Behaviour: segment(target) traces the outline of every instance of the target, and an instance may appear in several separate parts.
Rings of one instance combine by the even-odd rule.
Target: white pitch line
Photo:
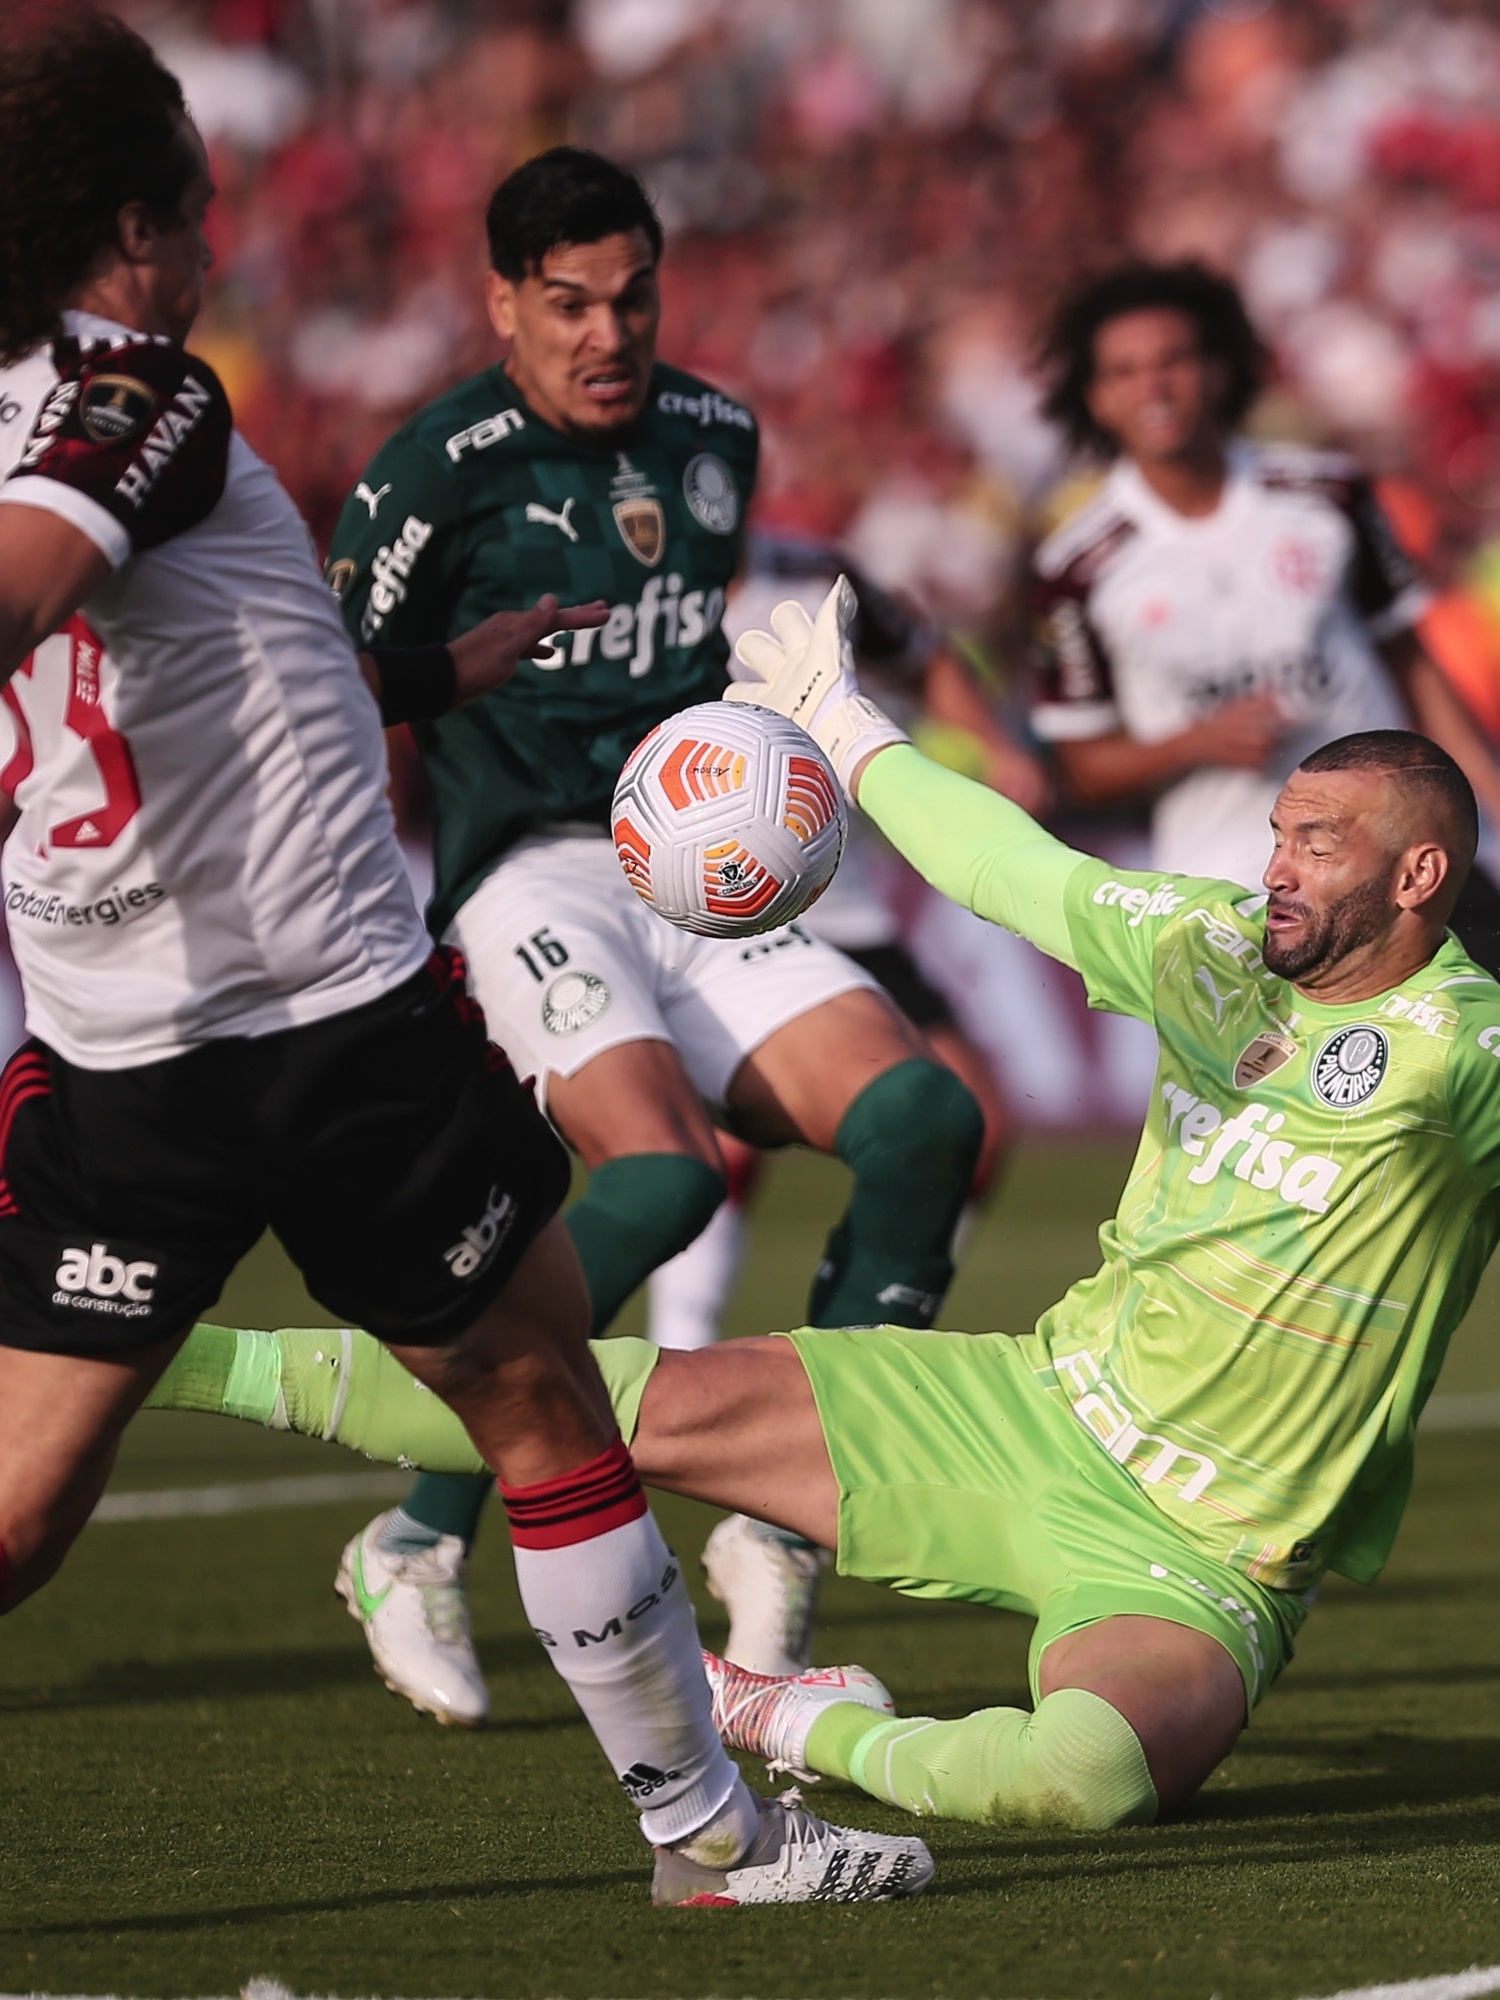
[[[1344,1990],[1323,2000],[1476,2000],[1476,1996],[1489,1995],[1500,1991],[1500,1964],[1487,1967],[1472,1967],[1462,1972]]]
[[[94,1522],[114,1523],[200,1516],[213,1516],[305,1507],[346,1500],[394,1496],[406,1491],[411,1475],[393,1468],[388,1471],[287,1477],[203,1487],[112,1493],[102,1499],[91,1516]]]

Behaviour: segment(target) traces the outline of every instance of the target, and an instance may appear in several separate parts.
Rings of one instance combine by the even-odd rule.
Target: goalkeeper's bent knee
[[[1087,1690],[1068,1688],[1047,1695],[1031,1713],[1011,1708],[984,1709],[954,1722],[910,1717],[872,1723],[869,1712],[849,1703],[832,1706],[812,1725],[805,1754],[814,1769],[852,1781],[871,1795],[921,1815],[980,1822],[1094,1831],[1155,1820],[1158,1802],[1141,1743],[1133,1728],[1113,1705]]]

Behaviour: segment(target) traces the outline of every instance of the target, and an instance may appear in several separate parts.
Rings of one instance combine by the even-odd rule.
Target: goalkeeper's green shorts
[[[882,1328],[840,1330],[802,1329],[791,1334],[812,1386],[840,1493],[838,1570],[918,1596],[989,1604],[1037,1617],[1028,1663],[1034,1697],[1041,1656],[1053,1641],[1107,1617],[1126,1614],[1158,1617],[1208,1634],[1234,1657],[1252,1707],[1289,1659],[1309,1602],[1305,1595],[1267,1589],[1191,1544],[1077,1424],[1067,1406],[1038,1382],[1026,1344],[1007,1334],[965,1335]]]

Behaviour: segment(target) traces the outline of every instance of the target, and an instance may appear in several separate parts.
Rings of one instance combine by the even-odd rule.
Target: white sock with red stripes
[[[498,1486],[511,1528],[520,1593],[527,1616],[577,1701],[624,1790],[639,1810],[642,1832],[655,1845],[688,1845],[695,1859],[729,1864],[749,1847],[760,1827],[756,1805],[714,1728],[693,1610],[677,1562],[657,1530],[625,1444],[618,1438],[600,1456],[560,1477],[526,1487]],[[721,1853],[699,1855],[690,1837],[707,1831]]]

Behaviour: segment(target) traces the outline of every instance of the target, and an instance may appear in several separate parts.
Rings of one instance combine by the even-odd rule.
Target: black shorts
[[[0,1345],[79,1355],[115,1352],[182,1333],[216,1300],[231,1269],[269,1226],[281,1240],[317,1300],[340,1319],[396,1344],[443,1345],[470,1324],[511,1275],[524,1250],[563,1202],[569,1183],[568,1156],[499,1050],[489,1043],[459,955],[443,951],[391,994],[326,1020],[256,1038],[223,1038],[158,1063],[113,1072],[81,1069],[34,1040],[22,1046],[0,1075]]]
[[[945,997],[928,982],[910,953],[901,944],[887,944],[859,949],[844,948],[846,956],[853,959],[877,981],[911,1022],[920,1029],[955,1026],[955,1017]]]

